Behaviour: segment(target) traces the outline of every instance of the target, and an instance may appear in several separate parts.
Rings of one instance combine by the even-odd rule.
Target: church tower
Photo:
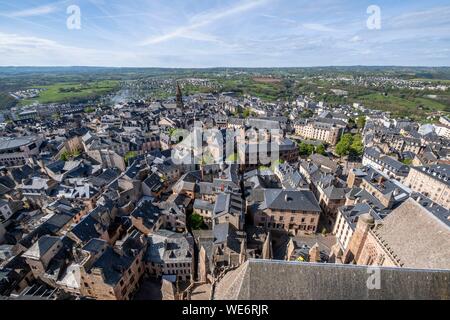
[[[183,110],[184,108],[183,96],[182,93],[181,88],[178,82],[177,81],[176,96],[176,104],[178,109]]]
[[[262,252],[262,259],[273,259],[273,258],[272,239],[270,231],[269,231],[265,241],[263,245]]]

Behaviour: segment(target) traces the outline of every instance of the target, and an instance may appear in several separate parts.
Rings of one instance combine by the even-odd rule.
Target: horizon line
[[[5,66],[0,65],[0,69],[5,68],[92,68],[115,69],[174,69],[172,70],[179,69],[283,69],[306,68],[336,68],[367,67],[379,67],[412,68],[450,68],[450,65],[435,65],[437,66],[429,65],[367,65],[358,64],[354,65],[326,65],[304,66],[283,66],[285,67],[271,66],[246,67],[238,66],[219,66],[197,67],[174,67],[152,66],[99,66],[77,65],[3,65]]]

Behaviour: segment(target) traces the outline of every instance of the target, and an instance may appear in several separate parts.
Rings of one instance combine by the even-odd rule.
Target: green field
[[[392,95],[385,95],[378,93],[371,94],[365,95],[353,99],[364,104],[367,107],[391,112],[397,116],[406,116],[415,119],[421,119],[425,116],[430,114],[430,112],[443,111],[450,111],[448,106],[444,104],[429,98],[421,97],[404,98]]]
[[[250,78],[243,77],[236,79],[226,80],[221,83],[221,90],[225,92],[229,91],[236,92],[241,95],[249,95],[257,97],[265,101],[269,102],[273,102],[281,98],[285,97],[286,87],[282,82],[276,83],[266,83],[258,82]]]
[[[118,88],[119,82],[115,80],[105,80],[103,81],[99,81],[83,83],[59,83],[47,86],[37,86],[33,88],[42,88],[44,89],[37,98],[21,100],[19,105],[28,105],[37,102],[42,104],[57,103],[67,103],[71,102],[73,103],[86,101],[95,99],[112,92]]]
[[[433,83],[450,84],[450,80],[442,79],[434,79],[418,78],[413,78],[415,79],[411,79],[411,81],[420,81]]]

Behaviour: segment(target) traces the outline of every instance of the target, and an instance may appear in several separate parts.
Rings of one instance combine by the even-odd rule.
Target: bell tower
[[[178,82],[176,84],[176,104],[178,109],[183,110],[184,110],[184,106],[183,97],[182,93],[181,88]]]

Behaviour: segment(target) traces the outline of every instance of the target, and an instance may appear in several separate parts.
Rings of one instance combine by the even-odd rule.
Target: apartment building
[[[342,121],[329,121],[325,122],[326,119],[322,119],[319,121],[314,120],[308,121],[300,122],[294,125],[295,133],[302,138],[307,139],[315,140],[319,140],[332,145],[336,145],[341,137],[347,124],[343,123],[339,123]]]
[[[446,164],[437,164],[435,165],[416,167],[412,167],[409,174],[405,180],[405,184],[410,188],[425,195],[435,202],[449,210],[450,208],[450,165]]]
[[[308,190],[299,190],[266,189],[262,190],[255,190],[251,197],[254,202],[247,204],[255,226],[262,227],[269,231],[274,230],[284,231],[296,235],[316,233],[319,221],[320,214],[322,211],[317,200],[312,192]]]

